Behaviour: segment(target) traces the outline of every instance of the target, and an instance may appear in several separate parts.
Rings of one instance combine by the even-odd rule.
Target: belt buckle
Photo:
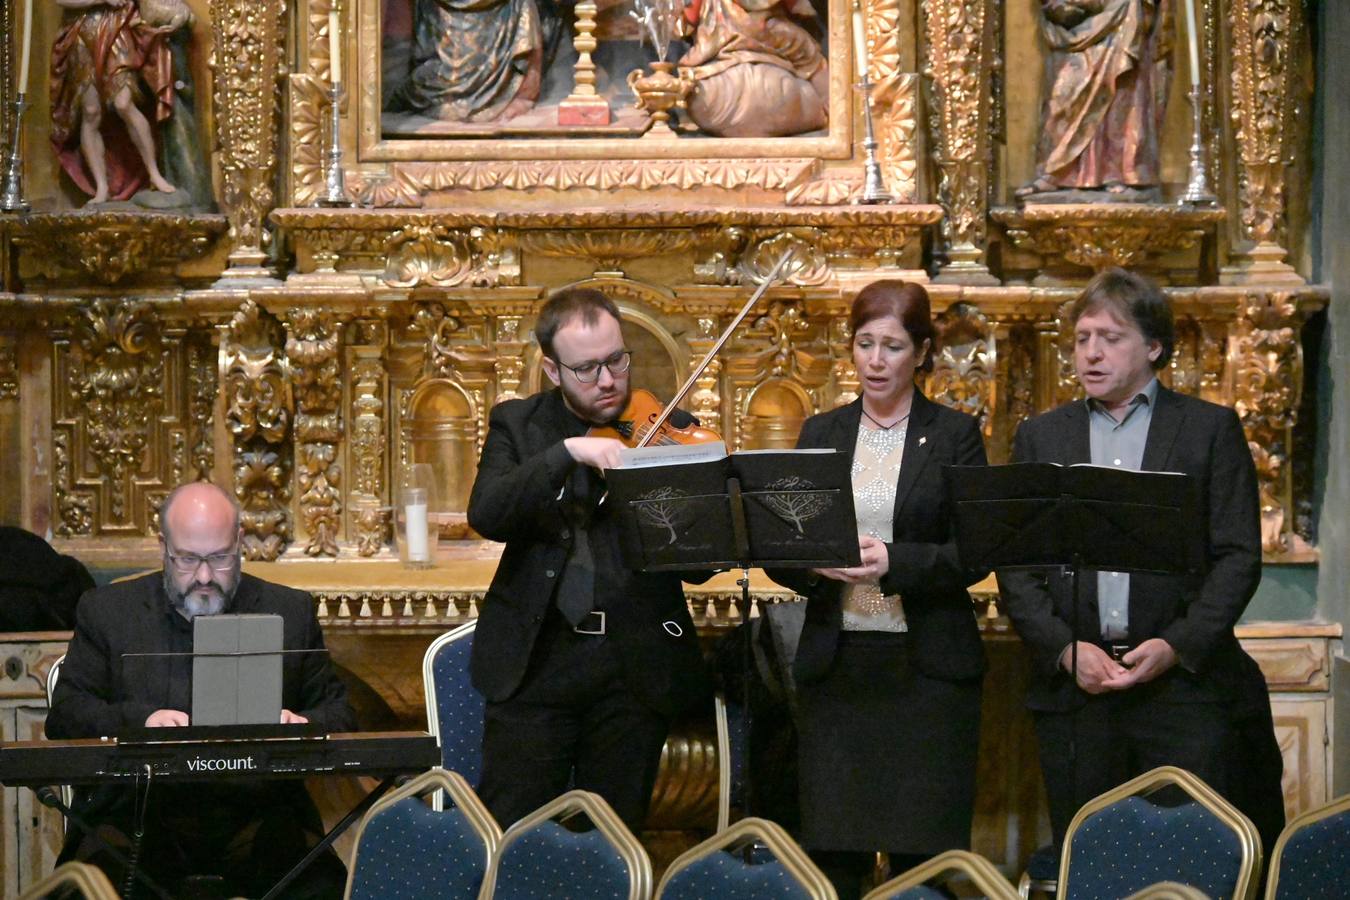
[[[1109,655],[1115,662],[1123,662],[1123,657],[1133,649],[1132,645],[1126,642],[1112,641],[1107,643],[1106,648]]]
[[[585,624],[580,624],[573,627],[575,633],[586,635],[600,636],[606,634],[606,613],[602,610],[592,610],[587,613],[587,618],[583,620],[583,623],[588,623],[592,617],[598,617],[599,623],[598,628],[592,630],[585,627]]]

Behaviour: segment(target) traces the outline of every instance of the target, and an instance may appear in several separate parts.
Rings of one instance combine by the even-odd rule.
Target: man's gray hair
[[[158,512],[160,532],[166,543],[171,543],[168,524],[168,513],[173,503],[184,490],[199,485],[206,485],[214,489],[227,500],[233,510],[234,523],[232,531],[237,532],[241,524],[242,508],[233,493],[209,481],[187,482],[176,487],[168,494],[160,504]]]

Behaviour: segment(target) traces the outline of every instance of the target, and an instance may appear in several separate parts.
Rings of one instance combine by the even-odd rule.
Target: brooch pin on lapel
[[[918,442],[919,446],[921,446],[925,444],[927,439],[926,436],[921,436]]]

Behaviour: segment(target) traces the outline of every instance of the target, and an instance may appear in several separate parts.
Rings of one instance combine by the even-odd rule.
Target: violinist
[[[629,405],[631,353],[625,346],[617,306],[599,290],[572,288],[555,293],[541,309],[535,327],[543,371],[554,388],[524,399],[506,401],[494,407],[468,509],[468,522],[480,535],[506,545],[477,623],[471,662],[472,683],[486,698],[481,797],[503,829],[573,786],[601,795],[635,832],[643,824],[664,741],[673,718],[710,694],[698,642],[677,574],[641,574],[625,568],[620,554],[617,516],[604,499],[601,470],[618,466],[622,440],[587,433],[616,423]],[[693,418],[677,411],[671,422],[679,427]]]

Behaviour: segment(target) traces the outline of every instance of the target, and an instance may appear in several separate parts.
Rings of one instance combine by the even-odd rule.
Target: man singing
[[[1162,291],[1145,279],[1115,268],[1095,276],[1072,308],[1076,374],[1087,396],[1024,422],[1014,438],[1014,462],[1090,463],[1114,468],[1184,473],[1199,482],[1208,554],[1204,571],[1199,577],[1096,571],[1081,573],[1076,617],[1067,571],[1002,571],[998,577],[1008,613],[1031,655],[1033,670],[1027,702],[1035,720],[1055,842],[1058,847],[1079,805],[1135,776],[1165,763],[1189,770],[1235,801],[1272,839],[1284,822],[1279,784],[1281,767],[1264,680],[1254,662],[1240,647],[1233,629],[1259,584],[1261,567],[1258,492],[1254,466],[1240,422],[1233,410],[1168,390],[1155,375],[1173,355],[1173,313]]]
[[[625,347],[617,307],[599,291],[573,288],[556,293],[541,309],[535,327],[543,370],[555,388],[528,398],[506,401],[494,407],[468,510],[468,523],[481,535],[506,545],[477,623],[472,656],[472,682],[486,698],[483,775],[478,793],[504,828],[572,786],[599,793],[635,831],[642,825],[671,718],[708,694],[700,650],[678,576],[645,575],[626,568],[620,556],[617,517],[605,497],[601,470],[619,465],[620,440],[587,436],[589,428],[614,421],[628,404],[631,354]]]
[[[226,613],[280,615],[285,650],[323,650],[324,644],[310,596],[241,573],[239,509],[232,496],[213,484],[198,481],[175,488],[160,507],[163,571],[91,591],[78,603],[75,630],[56,687],[45,733],[52,739],[98,738],[141,727],[189,726],[192,683],[193,617]],[[148,791],[118,783],[81,791],[74,806],[76,815],[126,856],[137,856],[140,870],[173,896],[189,894],[188,879],[216,879],[227,895],[261,896],[277,882],[324,834],[318,813],[302,782],[232,780],[228,783],[151,784]],[[329,732],[355,731],[355,716],[325,653],[301,653],[284,656],[282,724],[313,722]],[[286,897],[341,898],[346,872],[331,851],[310,866]],[[99,840],[72,823],[59,862],[80,858],[99,865],[119,884],[124,874]],[[133,851],[135,832],[144,832]],[[188,654],[173,656],[140,656],[136,654]]]

